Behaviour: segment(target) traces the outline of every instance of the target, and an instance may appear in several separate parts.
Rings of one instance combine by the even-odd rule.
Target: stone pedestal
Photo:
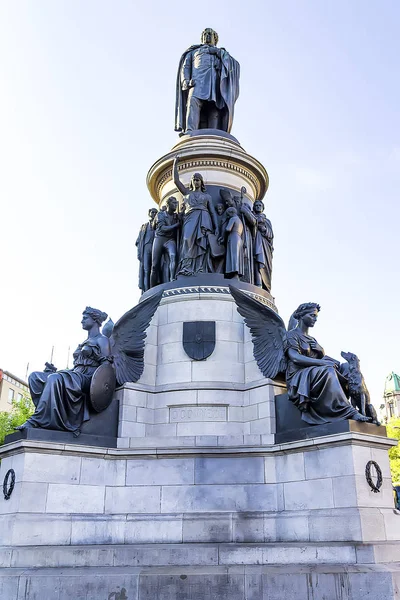
[[[307,597],[356,600],[371,596],[383,600],[396,597],[398,578],[400,515],[394,510],[387,450],[394,442],[374,435],[350,432],[284,444],[230,444],[223,447],[186,439],[180,447],[153,447],[109,449],[26,440],[2,446],[0,480],[11,467],[15,471],[16,483],[10,500],[0,500],[0,564],[0,597],[17,599],[56,598],[98,599],[125,588],[128,599],[229,598],[233,600]],[[378,462],[384,474],[380,493],[373,493],[365,478],[365,464],[371,460]]]
[[[270,444],[274,442],[275,424],[274,396],[286,389],[282,382],[268,380],[263,377],[253,358],[253,347],[249,331],[237,311],[235,303],[229,292],[229,281],[218,275],[206,275],[195,277],[196,284],[192,286],[186,277],[165,286],[165,295],[149,328],[145,352],[145,370],[137,384],[127,384],[117,392],[120,405],[119,447],[127,447],[167,445],[178,446],[197,443],[210,445],[243,444]],[[182,341],[184,321],[215,321],[216,333],[215,349],[206,361],[193,361],[185,352]],[[252,294],[276,310],[272,297],[266,292],[245,284],[238,284],[244,289],[250,288]],[[155,288],[144,295],[154,293]]]
[[[179,153],[180,159],[178,167],[180,176],[185,185],[189,184],[192,175],[196,172],[201,172],[206,183],[207,191],[212,197],[215,202],[219,200],[219,188],[224,187],[239,195],[242,186],[246,187],[248,199],[252,202],[257,199],[262,199],[267,191],[269,182],[267,171],[262,164],[243,149],[237,139],[225,132],[204,129],[182,136],[172,149],[152,165],[147,176],[147,183],[151,196],[161,206],[170,195],[180,197],[172,178],[172,166],[174,157]]]
[[[12,468],[16,485],[9,499],[0,498],[0,597],[9,600],[156,600],[352,600],[392,600],[399,595],[400,515],[394,508],[387,450],[396,442],[385,437],[385,430],[365,423],[358,426],[309,428],[300,435],[284,428],[290,411],[276,411],[286,399],[284,381],[264,379],[254,360],[251,337],[229,292],[229,282],[220,275],[209,274],[179,279],[163,286],[162,300],[147,331],[144,372],[139,381],[120,387],[110,408],[109,424],[96,439],[89,425],[80,439],[61,432],[10,436],[0,450],[0,482]],[[244,184],[248,203],[263,197],[268,185],[268,175],[260,163],[245,152],[233,136],[205,131],[182,137],[172,151],[154,164],[149,173],[148,186],[158,205],[176,191],[171,180],[172,160],[177,151],[181,154],[180,171],[185,184],[196,170],[202,172],[215,203],[222,186],[237,194]],[[205,361],[191,360],[182,344],[184,321],[214,321],[216,336],[214,350]],[[381,467],[383,479],[379,492],[374,493],[364,476],[367,462],[374,461]],[[243,290],[276,312],[273,296],[249,284],[235,283]],[[118,435],[115,441],[115,418],[119,402]],[[144,294],[143,299],[159,290],[155,287]]]
[[[118,448],[71,444],[71,440],[13,439],[1,447],[0,482],[11,468],[15,473],[15,487],[9,500],[0,499],[0,597],[22,600],[45,598],[97,600],[123,594],[130,600],[214,599],[247,600],[307,598],[340,600],[395,599],[399,583],[398,564],[400,557],[400,515],[394,510],[387,450],[395,443],[385,437],[382,429],[365,423],[339,431],[326,429],[320,436],[277,443],[275,437],[275,397],[283,401],[284,383],[263,378],[254,361],[249,333],[237,311],[225,282],[201,280],[195,287],[178,282],[169,285],[149,328],[145,353],[145,369],[141,379],[116,391],[120,406]],[[192,361],[182,347],[182,322],[192,320],[216,320],[216,348],[206,361]],[[365,465],[372,460],[381,465],[383,482],[379,492],[374,494],[365,477]],[[254,289],[247,291],[274,307],[273,297]]]

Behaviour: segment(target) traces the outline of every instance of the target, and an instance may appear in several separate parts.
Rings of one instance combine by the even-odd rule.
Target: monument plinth
[[[76,348],[73,370],[37,373],[30,378],[36,413],[0,447],[0,481],[4,479],[4,493],[0,503],[0,598],[78,600],[293,600],[336,600],[395,599],[399,588],[400,513],[394,509],[387,451],[396,443],[377,422],[357,357],[347,352],[345,364],[330,358],[309,331],[316,322],[320,308],[315,302],[302,303],[294,312],[286,329],[271,293],[273,234],[262,200],[268,188],[268,174],[260,162],[245,152],[230,133],[239,86],[239,63],[223,48],[217,48],[218,36],[212,29],[204,30],[201,43],[184,52],[178,67],[175,129],[182,134],[173,149],[150,167],[146,183],[159,209],[151,208],[137,240],[142,298],[114,325],[111,321],[99,330],[107,315],[87,306],[81,322],[89,337]],[[109,405],[115,380],[119,384]]]
[[[207,191],[213,198],[214,202],[220,202],[219,189],[224,187],[239,195],[242,187],[246,188],[248,197],[252,204],[256,199],[262,200],[268,188],[269,181],[267,171],[261,163],[245,151],[234,137],[224,132],[207,129],[189,133],[181,137],[171,150],[152,165],[147,176],[147,183],[151,196],[160,207],[169,196],[179,193],[174,183],[172,173],[172,165],[176,154],[180,155],[179,173],[183,181],[188,183],[196,172],[200,171],[207,183]]]

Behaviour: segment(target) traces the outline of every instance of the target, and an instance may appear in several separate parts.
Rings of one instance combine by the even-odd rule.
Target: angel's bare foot
[[[364,422],[370,422],[371,420],[371,418],[361,414],[362,413],[357,412],[352,418],[352,420],[354,420]]]

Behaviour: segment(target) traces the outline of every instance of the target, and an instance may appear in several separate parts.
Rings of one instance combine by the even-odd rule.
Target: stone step
[[[94,567],[199,566],[264,565],[273,564],[287,565],[302,564],[370,564],[395,562],[400,561],[400,543],[386,543],[364,544],[340,542],[334,543],[313,543],[207,544],[196,543],[188,544],[152,544],[106,545],[56,546],[34,546],[4,547],[0,548],[0,567],[5,568],[49,568]]]
[[[398,586],[400,578],[400,564],[367,565],[336,564],[303,565],[259,565],[224,567],[219,566],[171,567],[142,568],[138,567],[37,568],[26,569],[8,568],[0,569],[0,598],[6,600],[128,600],[282,600],[302,600],[308,598],[315,600],[363,600],[370,598],[376,600],[393,600],[398,597]]]

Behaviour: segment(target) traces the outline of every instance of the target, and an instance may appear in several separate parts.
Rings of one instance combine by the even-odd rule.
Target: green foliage
[[[389,450],[389,455],[392,480],[395,483],[400,483],[400,449],[399,444]],[[388,437],[393,438],[400,440],[400,418],[391,418],[387,424],[387,433]]]
[[[5,436],[14,432],[14,428],[24,423],[34,412],[34,406],[29,396],[24,396],[20,401],[13,400],[12,405],[12,412],[0,412],[0,444],[3,444]]]

